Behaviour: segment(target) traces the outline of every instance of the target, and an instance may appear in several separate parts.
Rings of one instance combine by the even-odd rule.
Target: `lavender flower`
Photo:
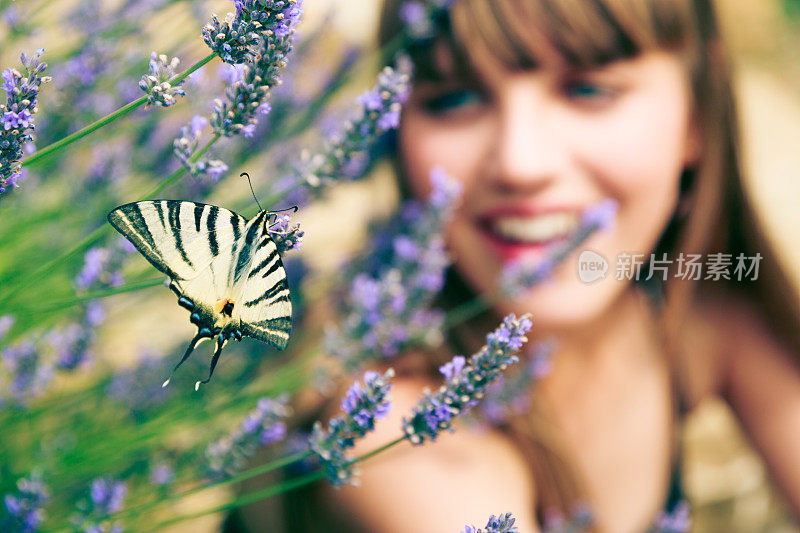
[[[284,394],[276,399],[263,398],[259,400],[256,409],[249,413],[234,432],[214,442],[207,447],[206,452],[209,473],[212,478],[221,478],[232,475],[245,466],[247,460],[254,455],[256,451],[267,445],[283,440],[286,435],[286,426],[284,420],[290,413],[288,405],[288,395]]]
[[[2,87],[8,96],[5,104],[0,104],[0,195],[6,191],[8,186],[17,187],[21,172],[21,159],[25,143],[33,142],[34,121],[33,116],[37,111],[37,99],[41,84],[51,81],[50,76],[41,76],[48,65],[38,59],[45,52],[40,47],[32,57],[22,54],[21,59],[25,75],[10,67],[2,71]]]
[[[79,52],[68,59],[65,63],[53,67],[54,73],[59,81],[58,85],[60,90],[68,88],[75,91],[92,87],[107,66],[111,58],[111,49],[106,42],[95,41],[89,41]]]
[[[397,127],[402,107],[409,93],[410,75],[405,70],[386,67],[379,75],[375,87],[359,96],[357,100],[359,105],[353,117],[347,121],[342,131],[331,136],[321,152],[314,155],[304,154],[304,160],[297,172],[303,184],[311,190],[316,192],[348,175],[346,171],[350,166],[365,158],[368,150],[378,136],[385,132]]]
[[[413,345],[433,346],[441,343],[441,332],[444,316],[443,311],[430,309],[433,299],[443,286],[445,271],[450,263],[441,234],[443,228],[460,198],[461,188],[456,180],[451,180],[438,168],[431,173],[433,190],[426,206],[412,200],[403,206],[397,218],[377,230],[369,249],[369,255],[345,267],[345,278],[353,280],[346,295],[341,295],[338,304],[340,316],[345,317],[335,326],[326,326],[325,350],[341,361],[350,372],[378,355],[388,358]]]
[[[536,264],[530,264],[523,261],[512,263],[504,269],[501,275],[500,286],[505,296],[514,297],[538,284],[550,277],[555,268],[563,261],[596,231],[608,229],[612,226],[618,205],[613,200],[607,199],[587,208],[581,215],[577,229],[562,242],[554,244],[548,251],[546,257]]]
[[[90,290],[102,290],[120,286],[125,282],[121,272],[125,262],[135,249],[131,243],[124,239],[119,239],[112,245],[105,247],[91,247],[84,256],[84,264],[81,270],[74,280],[76,288],[83,291]]]
[[[180,136],[175,139],[173,143],[173,152],[187,171],[195,178],[200,178],[203,176],[209,176],[214,182],[218,181],[223,174],[228,171],[228,167],[223,161],[215,159],[202,159],[196,162],[192,160],[193,154],[197,151],[202,130],[207,126],[208,120],[202,116],[196,115],[191,120],[189,126],[182,126]]]
[[[253,50],[263,41],[275,37],[281,39],[290,36],[302,13],[302,0],[234,0],[236,14],[229,13],[222,22],[215,14],[202,30],[204,41],[225,62],[233,64],[250,62],[259,53]]]
[[[687,501],[680,501],[671,512],[661,512],[657,518],[653,528],[649,529],[650,533],[687,533],[691,528],[690,508]]]
[[[119,511],[122,507],[124,497],[127,491],[126,484],[106,477],[93,480],[90,490],[91,499],[94,509],[101,511],[104,515]]]
[[[406,39],[412,43],[420,45],[426,43],[435,36],[435,30],[440,21],[457,0],[410,0],[405,2],[400,6],[399,17],[402,23]]]
[[[169,107],[177,102],[177,96],[185,96],[185,90],[181,87],[182,82],[175,86],[171,86],[170,80],[177,74],[176,69],[180,61],[177,57],[173,57],[170,61],[164,54],[159,55],[153,50],[149,63],[149,72],[140,79],[139,86],[148,96],[146,106],[153,104],[164,107]]]
[[[171,466],[162,462],[153,465],[150,470],[149,479],[152,484],[159,487],[163,487],[171,484],[175,478],[175,473]]]
[[[105,312],[100,301],[91,301],[84,306],[84,315],[82,320],[70,324],[64,327],[51,330],[47,336],[49,343],[56,351],[56,367],[61,370],[74,370],[90,359],[90,348],[95,338],[94,329],[102,323],[105,317]],[[122,238],[108,247],[94,247],[88,250],[84,257],[84,265],[73,281],[78,291],[99,290],[120,286],[124,281],[121,271],[124,263],[133,251],[133,244]]]
[[[249,51],[240,60],[230,61],[236,63],[245,63],[240,76],[233,83],[228,85],[225,91],[225,100],[215,99],[211,123],[215,134],[228,137],[241,133],[252,133],[252,129],[246,130],[247,126],[253,126],[258,123],[257,115],[264,112],[271,88],[280,83],[279,72],[286,64],[286,58],[292,49],[292,29],[299,20],[302,10],[296,0],[241,0],[237,5],[237,19],[243,23],[263,26],[264,35],[256,40],[259,45],[252,49],[247,44],[249,33],[234,32],[239,36],[237,40],[244,40],[240,47]],[[217,32],[215,42],[219,39],[224,34]]]
[[[435,394],[425,391],[424,396],[413,410],[410,417],[403,417],[402,429],[409,441],[415,445],[423,444],[427,439],[435,440],[441,430],[448,429],[452,431],[451,422],[455,417],[467,412],[483,398],[486,388],[499,377],[508,366],[518,361],[518,357],[514,354],[527,340],[525,333],[533,326],[528,314],[517,319],[513,313],[508,315],[497,329],[487,335],[487,343],[482,349],[467,360],[462,356],[456,356],[440,369],[446,380]]]
[[[382,375],[371,370],[364,374],[363,387],[360,382],[355,382],[347,392],[341,406],[344,415],[333,418],[329,421],[327,429],[323,428],[322,423],[318,421],[313,426],[309,441],[312,450],[317,456],[329,481],[336,487],[347,483],[357,484],[351,461],[347,456],[346,451],[354,446],[355,442],[373,429],[376,420],[386,416],[391,409],[388,393],[392,385],[387,382],[395,375],[392,368]]]
[[[506,514],[498,516],[491,515],[486,525],[483,529],[472,526],[466,526],[462,533],[518,533],[518,527],[514,526],[515,518],[513,518],[511,513],[506,513]]]
[[[136,366],[118,371],[106,389],[108,395],[128,407],[134,418],[140,418],[153,409],[164,403],[170,396],[172,389],[161,387],[166,364],[162,359],[150,353],[146,353],[138,359]]]
[[[114,532],[121,532],[120,526],[107,519],[108,515],[118,512],[122,509],[127,489],[125,482],[115,480],[109,477],[101,477],[93,480],[88,490],[88,496],[77,504],[77,513],[71,517],[70,521],[76,530],[87,533]]]
[[[0,13],[0,19],[7,28],[9,34],[23,34],[30,33],[30,28],[27,23],[27,20],[16,6],[11,6],[7,5]]]
[[[302,238],[306,235],[304,231],[300,230],[300,224],[298,223],[290,227],[290,217],[287,215],[281,215],[276,218],[275,223],[270,227],[269,231],[270,235],[277,246],[278,252],[282,254],[293,249],[300,249],[302,245]]]
[[[161,386],[164,376],[165,363],[161,358],[147,352],[138,358],[136,366],[119,370],[114,376],[106,389],[106,393],[112,398],[118,401],[129,409],[132,416],[136,419],[141,419],[148,413],[165,402],[170,396],[173,389]]]
[[[8,383],[3,387],[9,396],[6,400],[10,400],[19,405],[24,405],[31,399],[42,394],[53,377],[54,371],[52,364],[44,359],[41,353],[32,342],[28,340],[5,348],[0,353],[0,360],[6,379]]]
[[[50,345],[56,352],[55,366],[60,370],[72,371],[87,363],[91,358],[91,346],[95,340],[94,327],[98,324],[95,322],[102,319],[102,306],[97,302],[92,302],[87,308],[87,314],[83,322],[74,322],[62,328],[52,330],[46,335]]]
[[[28,478],[22,478],[17,481],[17,493],[7,493],[3,500],[5,512],[0,522],[3,531],[10,532],[32,532],[37,531],[39,526],[45,518],[43,507],[49,498],[48,490],[41,479],[41,474],[34,473]]]
[[[499,424],[507,420],[513,414],[523,414],[529,410],[531,404],[530,391],[532,385],[539,379],[549,373],[551,366],[551,358],[555,348],[555,343],[551,341],[546,341],[536,345],[527,357],[528,361],[527,365],[517,368],[517,372],[506,375],[502,375],[493,383],[488,386],[485,391],[485,396],[479,407],[479,416],[493,424]]]

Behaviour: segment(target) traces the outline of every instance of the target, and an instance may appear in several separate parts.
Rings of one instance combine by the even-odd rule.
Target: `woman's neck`
[[[619,371],[626,374],[643,364],[649,366],[659,361],[660,352],[654,332],[655,317],[644,293],[633,286],[618,297],[605,311],[591,322],[569,329],[544,331],[539,329],[531,340],[531,347],[536,341],[551,337],[556,343],[554,356],[552,377],[557,378],[559,373],[577,380]]]

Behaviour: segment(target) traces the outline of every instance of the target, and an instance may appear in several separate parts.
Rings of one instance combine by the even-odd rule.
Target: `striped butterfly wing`
[[[292,324],[292,308],[285,270],[276,245],[262,223],[260,232],[252,249],[251,259],[245,268],[240,271],[241,286],[239,314],[243,334],[264,341],[282,350],[287,346],[291,334]],[[267,212],[262,211],[266,218]],[[241,256],[238,263],[242,263]]]
[[[118,207],[109,213],[108,219],[112,226],[125,236],[156,268],[174,280],[192,280],[205,271],[214,260],[217,272],[226,274],[232,259],[231,250],[235,242],[239,240],[247,224],[246,219],[230,211],[215,206],[191,202],[168,200],[156,200],[131,203]],[[217,283],[226,283],[227,279],[220,279]]]

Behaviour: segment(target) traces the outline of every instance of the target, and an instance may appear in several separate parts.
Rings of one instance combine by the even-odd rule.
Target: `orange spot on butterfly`
[[[231,317],[233,309],[235,302],[229,298],[228,298],[217,303],[216,308],[216,312],[226,316]]]

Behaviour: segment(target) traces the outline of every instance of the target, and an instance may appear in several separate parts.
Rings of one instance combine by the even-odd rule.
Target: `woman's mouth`
[[[502,215],[481,219],[478,226],[489,248],[497,255],[501,257],[504,263],[523,259],[534,261],[542,259],[547,249],[552,245],[564,240],[568,235],[576,230],[580,222],[579,213],[562,211],[531,216],[509,215]]]

